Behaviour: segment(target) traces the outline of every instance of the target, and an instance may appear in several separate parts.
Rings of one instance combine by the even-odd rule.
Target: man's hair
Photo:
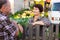
[[[43,6],[40,4],[36,4],[32,7],[35,7],[39,9],[39,12],[42,12],[43,10]]]
[[[7,4],[7,0],[0,0],[0,10],[3,4],[4,5],[6,2]]]

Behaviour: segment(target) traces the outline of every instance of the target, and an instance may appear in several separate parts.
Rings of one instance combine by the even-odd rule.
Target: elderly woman
[[[50,23],[49,19],[45,17],[41,17],[40,15],[43,10],[43,6],[40,4],[35,4],[33,7],[34,17],[33,17],[29,19],[28,24],[32,24],[33,26],[37,24],[42,25],[44,25],[49,26],[50,24]],[[43,34],[41,33],[42,31],[42,26],[40,26],[41,30],[40,28],[40,34]],[[29,26],[28,29],[27,33],[29,36]],[[33,31],[37,30],[35,29],[37,28],[33,27]],[[34,32],[33,33],[34,35]]]

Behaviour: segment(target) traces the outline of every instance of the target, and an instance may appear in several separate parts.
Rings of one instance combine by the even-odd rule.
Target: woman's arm
[[[48,26],[51,24],[50,20],[48,18],[44,17],[45,18],[42,18],[43,23]]]
[[[31,24],[33,25],[37,25],[35,24],[44,25],[44,22],[42,21],[38,21],[33,23]]]
[[[45,17],[40,20],[42,21],[38,21],[31,24],[35,25],[38,24],[43,25],[47,25],[47,26],[51,24],[51,23],[48,18],[45,18]]]

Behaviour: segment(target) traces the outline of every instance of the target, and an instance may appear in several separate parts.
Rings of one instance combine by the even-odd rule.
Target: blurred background
[[[36,4],[42,4],[44,10],[43,11],[41,15],[39,16],[44,16],[48,18],[49,12],[47,11],[60,11],[60,7],[59,9],[60,5],[60,0],[55,1],[57,0],[9,0],[11,5],[11,11],[12,15],[11,13],[10,18],[12,20],[14,20],[18,22],[18,24],[21,24],[25,29],[28,23],[29,18],[30,18],[34,16],[34,14],[32,10],[33,10],[33,5]],[[22,36],[21,31],[19,36],[21,37]],[[60,34],[59,33],[59,35],[60,35]]]

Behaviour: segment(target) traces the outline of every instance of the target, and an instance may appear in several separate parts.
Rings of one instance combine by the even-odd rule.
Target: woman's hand
[[[38,21],[33,23],[31,24],[33,25],[37,25],[35,24],[44,25],[44,22],[42,21]]]

